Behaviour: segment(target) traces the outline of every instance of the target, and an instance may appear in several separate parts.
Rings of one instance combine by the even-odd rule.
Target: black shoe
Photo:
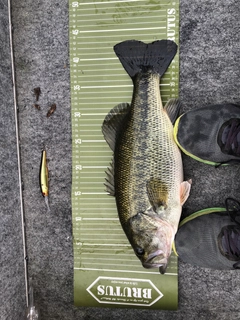
[[[228,164],[240,162],[240,105],[228,104],[223,104],[221,105],[213,105],[189,111],[178,118],[175,123],[174,130],[174,137],[176,142],[182,151],[189,156],[201,162],[214,165],[223,164]]]
[[[186,218],[180,223],[178,231],[175,237],[174,250],[182,261],[201,267],[216,269],[240,269],[240,203],[234,199],[228,198],[226,201],[226,208],[211,208],[202,210],[195,213]]]

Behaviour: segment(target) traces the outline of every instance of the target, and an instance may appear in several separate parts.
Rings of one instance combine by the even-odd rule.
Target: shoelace
[[[226,256],[229,260],[237,261],[233,266],[235,269],[240,268],[240,230],[238,227],[234,226],[228,226],[224,228],[223,227],[222,233],[223,231],[222,240],[222,246]]]
[[[237,261],[233,266],[236,270],[240,268],[240,223],[236,220],[239,216],[240,219],[240,202],[232,198],[227,198],[225,202],[226,206],[226,209],[228,214],[231,219],[236,225],[227,226],[223,228],[222,233],[222,246],[226,255],[230,260]]]
[[[233,119],[229,120],[229,125],[223,130],[221,139],[223,144],[222,149],[221,147],[222,151],[223,152],[227,154],[231,154],[235,156],[240,156],[240,134],[238,137],[238,135],[240,132],[240,119]]]
[[[230,198],[226,198],[225,202],[226,210],[232,222],[234,222],[239,226],[240,226],[240,222],[236,219],[239,218],[240,220],[240,202],[238,200],[228,197]]]

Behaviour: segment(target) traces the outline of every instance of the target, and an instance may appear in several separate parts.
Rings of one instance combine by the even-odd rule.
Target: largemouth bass
[[[183,180],[183,172],[181,154],[173,138],[173,127],[172,123],[177,117],[179,104],[177,100],[172,100],[163,108],[160,93],[160,80],[177,52],[177,46],[174,42],[167,40],[161,40],[148,44],[134,40],[128,40],[114,46],[114,50],[126,71],[132,79],[134,87],[131,104],[124,103],[117,106],[111,110],[104,120],[102,128],[103,134],[110,147],[114,152],[113,162],[107,173],[106,183],[107,191],[115,197],[119,218],[124,231],[137,256],[145,268],[158,267],[161,273],[165,272],[172,249],[172,245],[178,226],[183,204],[189,195],[191,183]]]

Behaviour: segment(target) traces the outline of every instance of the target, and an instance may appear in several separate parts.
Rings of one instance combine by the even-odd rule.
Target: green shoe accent
[[[186,223],[200,216],[206,215],[207,214],[223,212],[226,212],[226,208],[222,207],[214,207],[212,208],[208,208],[200,210],[192,214],[181,221],[179,225],[179,228]]]
[[[184,114],[179,117],[178,118],[175,123],[173,131],[174,139],[179,148],[181,149],[183,153],[184,153],[188,156],[196,160],[205,164],[210,165],[217,166],[221,164],[222,163],[214,162],[202,159],[198,157],[193,154],[192,154],[185,149],[184,148],[179,142],[177,137],[178,133],[178,129],[179,123],[181,118]],[[224,166],[228,164],[223,164]]]
[[[174,241],[173,240],[172,249],[174,253],[177,257],[179,256],[176,249],[175,242],[176,241]]]
[[[179,147],[185,154],[202,163],[216,166],[238,164],[240,163],[240,105],[227,103],[225,104],[211,105],[194,109],[184,113],[176,120],[174,128],[174,137],[175,141]]]
[[[226,207],[221,207],[207,208],[196,212],[187,217],[180,222],[178,230],[175,236],[173,247],[173,252],[178,256],[180,260],[193,265],[205,268],[209,268],[217,270],[229,270],[240,269],[240,202],[232,198],[227,198],[225,202]]]
[[[213,213],[226,212],[226,208],[220,207],[216,207],[212,208],[208,208],[200,210],[190,215],[184,219],[179,223],[179,227],[178,229],[186,223],[200,216]],[[176,246],[174,240],[172,247],[172,249],[175,255],[178,256],[179,256],[177,252]]]

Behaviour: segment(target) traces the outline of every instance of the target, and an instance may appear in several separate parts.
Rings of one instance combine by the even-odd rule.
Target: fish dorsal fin
[[[111,161],[110,165],[105,172],[107,177],[106,176],[104,185],[106,186],[106,190],[111,196],[115,196],[114,178],[114,159],[112,159],[112,163]]]
[[[146,187],[149,200],[155,212],[158,213],[164,209],[166,209],[168,205],[168,192],[166,184],[163,183],[160,179],[152,178],[147,182],[147,183]]]
[[[191,178],[190,180],[186,181],[183,181],[180,186],[180,202],[182,206],[185,203],[189,196],[192,182]]]
[[[102,129],[103,134],[105,139],[109,145],[112,150],[114,151],[115,147],[115,142],[117,134],[119,131],[122,125],[124,119],[129,110],[130,105],[127,103],[123,103],[116,106],[108,113],[103,122]]]
[[[168,101],[164,107],[165,111],[166,111],[172,123],[173,124],[174,124],[179,114],[180,109],[181,105],[181,102],[177,99],[173,98]]]

